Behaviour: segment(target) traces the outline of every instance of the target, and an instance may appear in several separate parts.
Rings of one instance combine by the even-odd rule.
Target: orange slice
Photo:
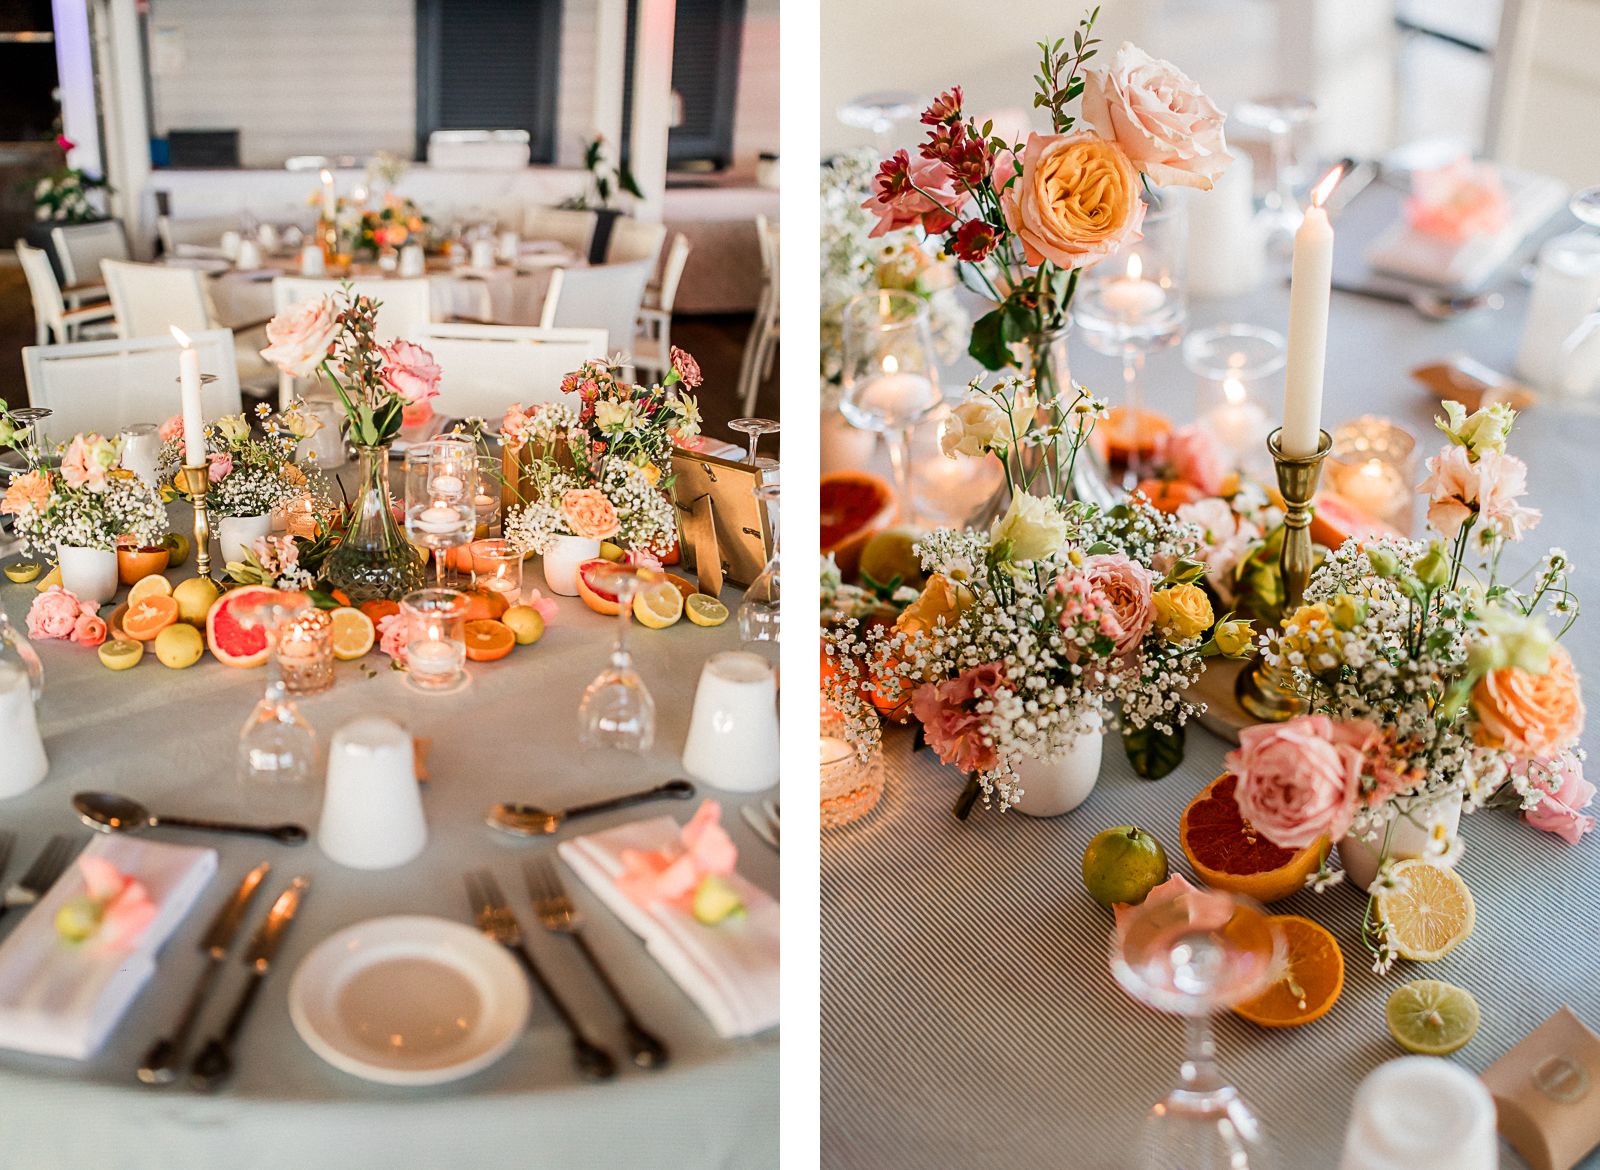
[[[333,647],[334,656],[340,660],[352,660],[361,658],[371,650],[376,637],[374,621],[359,610],[351,607],[340,607],[331,612]]]
[[[121,627],[127,637],[141,642],[153,640],[163,630],[178,620],[179,604],[173,597],[162,594],[150,594],[131,603],[122,618]]]
[[[1283,932],[1286,949],[1286,962],[1282,977],[1257,998],[1235,1006],[1233,1012],[1254,1023],[1269,1028],[1296,1027],[1319,1019],[1329,1011],[1341,994],[1344,984],[1344,959],[1336,940],[1326,929],[1304,917],[1279,914],[1268,919]]]
[[[1234,797],[1236,777],[1225,773],[1199,794],[1184,811],[1179,825],[1182,847],[1198,877],[1208,886],[1244,895],[1264,903],[1282,900],[1302,889],[1308,876],[1316,871],[1329,844],[1324,838],[1299,851],[1279,847],[1255,831],[1243,818]]]
[[[511,629],[501,621],[490,619],[477,619],[466,622],[464,636],[466,658],[475,661],[492,661],[508,656],[515,644],[515,636]]]

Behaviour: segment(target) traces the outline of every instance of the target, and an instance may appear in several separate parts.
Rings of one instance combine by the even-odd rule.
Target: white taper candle
[[[1286,362],[1286,384],[1280,449],[1288,457],[1308,457],[1318,451],[1331,289],[1334,233],[1323,205],[1343,171],[1336,167],[1313,189],[1312,200],[1294,240]]]

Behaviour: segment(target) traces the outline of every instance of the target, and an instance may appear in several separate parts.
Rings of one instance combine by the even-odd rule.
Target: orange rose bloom
[[[31,471],[13,479],[0,502],[0,513],[19,514],[25,510],[40,511],[48,504],[51,494],[50,482],[47,474],[41,471]]]
[[[1046,136],[1031,133],[1023,153],[1021,173],[1002,195],[1002,208],[1007,224],[1023,243],[1027,263],[1034,266],[1048,260],[1067,270],[1090,265],[1140,238],[1145,206],[1139,195],[1139,176],[1121,147],[1086,130],[1068,135]]]
[[[603,493],[596,489],[571,489],[562,496],[561,509],[574,535],[593,540],[606,540],[618,533],[619,521],[615,508]]]
[[[1514,666],[1488,673],[1474,688],[1471,703],[1479,722],[1475,737],[1481,746],[1504,750],[1525,758],[1553,757],[1571,746],[1582,732],[1585,715],[1577,674],[1569,653],[1558,644],[1552,652],[1547,672],[1535,675]]]
[[[951,580],[941,573],[934,573],[929,578],[920,596],[903,611],[896,622],[896,629],[903,633],[918,634],[931,632],[938,624],[953,626],[964,611],[974,603],[975,597],[970,588]]]

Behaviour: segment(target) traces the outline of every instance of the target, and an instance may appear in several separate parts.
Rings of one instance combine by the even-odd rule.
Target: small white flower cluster
[[[620,459],[605,458],[596,481],[567,470],[555,470],[539,479],[537,498],[512,514],[505,523],[505,536],[523,550],[541,553],[548,551],[557,536],[574,534],[561,506],[562,497],[570,490],[596,489],[603,493],[617,513],[618,531],[610,540],[625,548],[665,552],[676,532],[676,514],[671,500],[650,482],[643,469]]]
[[[123,474],[110,477],[104,492],[68,488],[57,475],[52,475],[52,495],[43,510],[25,510],[16,516],[16,532],[33,553],[54,557],[58,545],[114,551],[121,539],[128,538],[140,547],[159,544],[169,529],[166,512],[157,494],[137,476]]]

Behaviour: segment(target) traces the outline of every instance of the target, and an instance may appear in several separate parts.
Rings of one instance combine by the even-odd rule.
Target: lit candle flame
[[[1322,207],[1342,177],[1344,166],[1341,164],[1334,167],[1314,188],[1311,195],[1311,202],[1313,206]]]
[[[323,185],[332,185],[333,181],[333,177],[331,173],[327,168],[320,171],[320,179]]]
[[[184,349],[191,348],[192,344],[191,340],[188,335],[175,325],[171,325],[170,328],[171,333]]]
[[[897,358],[891,354],[884,357],[881,366],[882,370],[884,374],[895,374],[898,370],[898,363]]]
[[[1136,252],[1130,255],[1126,271],[1127,280],[1137,281],[1142,278],[1142,262],[1139,254]]]
[[[1246,392],[1242,383],[1237,377],[1229,376],[1224,380],[1223,387],[1224,396],[1228,404],[1236,406],[1242,404],[1246,398]]]

